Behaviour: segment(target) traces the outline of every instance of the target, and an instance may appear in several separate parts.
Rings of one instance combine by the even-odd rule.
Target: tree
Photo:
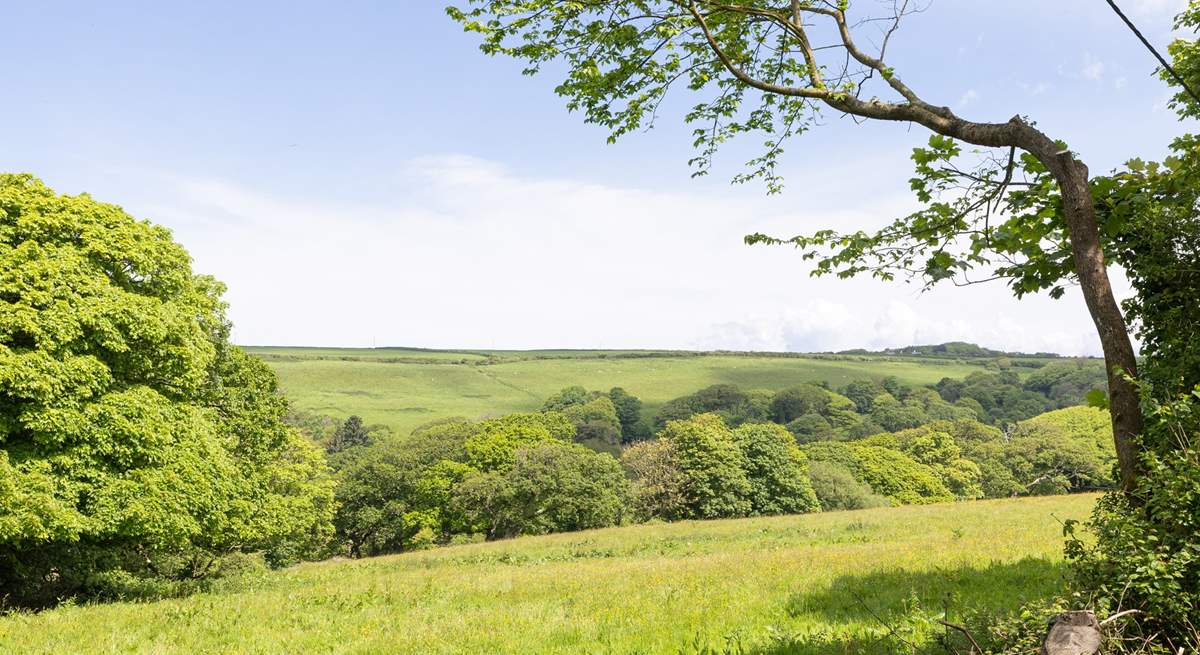
[[[748,393],[731,384],[718,384],[704,388],[690,395],[674,399],[662,405],[656,415],[655,422],[660,430],[671,420],[684,420],[703,413],[716,413],[729,425],[736,426],[748,421],[760,421],[768,418],[761,395],[755,392]]]
[[[673,458],[680,471],[682,492],[685,499],[686,518],[704,519],[746,516],[752,509],[749,497],[751,487],[745,472],[747,466],[744,455],[735,440],[733,434],[720,417],[708,412],[685,420],[669,422],[658,438],[671,442]]]
[[[798,443],[806,443],[834,439],[836,435],[829,421],[824,417],[818,414],[805,414],[789,422],[786,427]]]
[[[830,462],[851,471],[856,479],[870,486],[874,493],[887,497],[899,504],[917,504],[953,501],[955,496],[941,481],[933,469],[892,448],[868,443],[820,442],[806,445],[803,449],[811,462]]]
[[[961,449],[951,434],[930,424],[921,427],[888,434],[879,435],[866,439],[861,443],[892,448],[908,455],[914,460],[931,468],[946,487],[960,500],[970,500],[984,497],[984,491],[981,485],[982,474],[978,465],[964,456]]]
[[[615,408],[621,427],[621,443],[628,444],[650,437],[649,428],[642,420],[642,401],[622,388],[614,387],[609,391],[608,396]]]
[[[891,507],[892,503],[888,498],[875,494],[869,486],[857,480],[847,467],[833,462],[816,460],[809,463],[808,470],[812,486],[823,511],[855,510],[877,507]]]
[[[563,413],[559,412],[513,414],[481,422],[465,441],[466,463],[478,470],[488,471],[504,468],[511,464],[517,449],[547,442],[572,442],[576,433],[575,427]]]
[[[546,400],[540,410],[544,412],[553,411],[563,411],[570,407],[582,404],[586,402],[590,399],[588,391],[584,387],[576,385],[564,388]]]
[[[600,452],[607,452],[619,457],[622,432],[619,418],[613,402],[605,394],[583,403],[567,407],[563,414],[575,425],[575,440],[580,443]]]
[[[859,413],[867,414],[873,409],[873,402],[876,397],[886,392],[879,384],[871,380],[854,380],[841,389],[840,393],[851,400]]]
[[[29,175],[0,175],[0,426],[0,600],[0,604],[41,605],[74,595],[121,595],[120,581],[143,577],[176,579],[204,577],[223,554],[263,549],[274,564],[318,553],[332,534],[333,484],[321,454],[282,420],[287,410],[271,369],[230,344],[221,283],[193,273],[188,254],[164,228],[132,218],[116,206],[100,203],[86,195],[62,197]]]
[[[929,418],[921,408],[904,405],[889,393],[885,392],[874,398],[870,415],[871,419],[886,430],[893,431],[917,427],[928,422]]]
[[[704,0],[617,0],[599,3],[561,3],[556,0],[469,0],[464,8],[447,8],[451,17],[482,37],[482,51],[524,59],[528,75],[553,62],[566,76],[556,89],[585,120],[610,129],[611,140],[654,124],[669,90],[681,87],[704,96],[684,118],[695,125],[697,174],[707,174],[717,148],[739,134],[766,134],[765,149],[736,180],[764,178],[772,192],[781,188],[775,168],[787,140],[817,124],[823,107],[858,119],[917,124],[933,132],[928,146],[913,153],[918,172],[912,186],[925,207],[872,234],[826,230],[786,239],[751,234],[748,243],[792,243],[817,261],[814,273],[848,277],[864,273],[888,280],[900,275],[922,276],[928,286],[948,279],[970,284],[969,272],[982,266],[1009,282],[1016,296],[1047,289],[1056,297],[1065,293],[1064,281],[1076,279],[1095,325],[1105,357],[1115,444],[1126,490],[1136,480],[1137,436],[1143,423],[1137,394],[1124,376],[1137,377],[1137,364],[1124,318],[1112,292],[1087,168],[1068,148],[1019,115],[1003,123],[974,122],[920,96],[885,59],[890,37],[914,8],[907,2],[894,2],[888,16],[851,18],[851,1],[795,0],[784,6]],[[1053,188],[1060,210],[1047,215],[1021,212],[1024,180],[1013,178],[1016,173],[1036,176],[1034,183]],[[886,20],[875,54],[860,48],[861,31],[880,24]],[[962,144],[995,150],[967,169],[961,164]],[[831,43],[814,43],[810,35],[834,34]],[[1009,219],[995,226],[992,219],[1003,206]]]
[[[807,459],[797,446],[791,434],[780,425],[768,423],[744,424],[734,431],[733,437],[744,457],[745,465],[744,471],[750,485],[749,498],[753,513],[758,515],[791,514],[817,511],[820,507],[808,478]]]
[[[370,442],[370,433],[358,415],[351,415],[337,428],[326,447],[326,451],[331,454],[342,452],[350,448],[367,446]]]
[[[865,445],[853,445],[849,447],[855,463],[854,472],[856,477],[869,485],[878,494],[889,497],[901,504],[921,504],[953,501],[955,497],[939,478],[932,468],[916,461],[904,453],[889,448]]]
[[[606,454],[596,453],[580,445],[549,442],[518,450],[511,466],[505,469],[470,476],[457,488],[455,502],[461,512],[490,539],[613,526],[620,521],[627,503],[628,483],[618,461]]]
[[[823,414],[832,402],[828,391],[814,385],[798,385],[780,391],[773,397],[770,408],[773,422],[786,424],[797,418],[806,414]]]
[[[687,499],[683,490],[685,482],[675,455],[675,450],[671,441],[666,439],[656,439],[637,443],[623,452],[621,460],[631,479],[631,507],[634,517],[640,520],[660,519],[670,521],[687,516]]]
[[[1049,399],[1055,409],[1059,409],[1084,403],[1087,394],[1093,390],[1103,389],[1105,385],[1105,376],[1103,368],[1098,362],[1086,360],[1069,360],[1061,362],[1053,362],[1034,371],[1024,380],[1023,385],[1025,389],[1043,394]]]

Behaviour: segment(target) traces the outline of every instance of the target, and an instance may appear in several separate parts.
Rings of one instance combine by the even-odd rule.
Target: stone
[[[1094,614],[1089,611],[1069,611],[1061,614],[1055,619],[1042,648],[1042,655],[1096,655],[1099,651],[1101,644],[1100,626]]]

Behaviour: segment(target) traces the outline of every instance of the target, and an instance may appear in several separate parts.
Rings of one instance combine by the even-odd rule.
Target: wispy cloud
[[[912,208],[907,196],[867,198],[850,209],[814,201],[798,211],[790,201],[733,193],[681,193],[603,185],[571,179],[522,176],[492,161],[457,155],[413,159],[398,165],[391,199],[362,204],[335,203],[320,196],[280,196],[226,180],[169,179],[155,203],[129,209],[169,225],[194,254],[197,268],[227,281],[236,339],[243,343],[350,345],[386,344],[443,347],[681,347],[812,350],[891,346],[951,339],[975,340],[1012,349],[1052,349],[1070,353],[1096,352],[1082,304],[1041,299],[1017,301],[1001,286],[940,290],[922,295],[903,284],[807,277],[807,266],[790,248],[747,248],[740,238],[752,230],[785,235],[833,226],[842,229],[876,226]],[[859,163],[844,170],[834,166],[810,182],[837,199],[862,189]],[[996,320],[997,310],[1010,316],[1009,322]]]
[[[1082,76],[1086,79],[1094,81],[1099,81],[1104,78],[1105,70],[1105,65],[1102,60],[1097,59],[1090,53],[1085,53],[1084,58],[1084,63],[1081,72]]]

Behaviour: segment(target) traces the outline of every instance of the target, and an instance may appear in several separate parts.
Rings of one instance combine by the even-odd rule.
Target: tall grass
[[[972,608],[1009,609],[1057,590],[1062,573],[1060,519],[1085,517],[1094,502],[1093,495],[989,501],[770,518],[645,525],[453,547],[389,557],[306,564],[249,581],[244,589],[157,602],[64,607],[39,614],[0,617],[0,653],[844,653],[885,652],[898,645],[934,652],[943,627],[910,618],[945,611],[951,619]]]

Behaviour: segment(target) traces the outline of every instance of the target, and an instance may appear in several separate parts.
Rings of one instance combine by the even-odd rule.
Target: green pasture
[[[681,653],[828,654],[881,652],[895,628],[917,652],[943,652],[935,642],[945,629],[910,617],[947,612],[952,621],[971,609],[1007,610],[1060,589],[1062,539],[1059,521],[1087,516],[1095,496],[1055,496],[754,519],[643,525],[451,547],[372,559],[314,563],[262,575],[247,587],[159,602],[66,606],[41,613],[0,617],[0,653],[343,653],[347,654],[440,653]]]
[[[368,423],[384,423],[402,435],[426,421],[457,415],[471,419],[537,409],[546,397],[571,384],[603,391],[617,385],[642,398],[649,413],[663,402],[717,383],[732,383],[746,389],[780,389],[797,383],[826,381],[836,387],[854,379],[894,376],[908,384],[930,384],[944,377],[963,377],[984,367],[985,359],[977,362],[914,358],[859,357],[843,358],[717,354],[661,353],[642,351],[434,351],[404,349],[249,348],[276,370],[283,390],[299,409],[342,418],[356,413]],[[425,361],[407,361],[420,356]]]

